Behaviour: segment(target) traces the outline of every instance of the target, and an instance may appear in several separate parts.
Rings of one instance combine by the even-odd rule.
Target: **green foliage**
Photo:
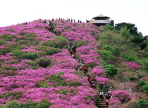
[[[89,65],[87,66],[92,68],[96,66],[98,66],[100,65],[94,62],[90,62],[87,64]]]
[[[12,34],[3,34],[1,35],[0,36],[1,37],[3,37],[5,41],[11,41],[14,37],[14,35]]]
[[[17,101],[9,101],[11,102],[7,102],[5,106],[1,107],[4,108],[22,108],[22,104]]]
[[[65,37],[59,36],[57,37],[53,40],[49,40],[49,41],[43,43],[44,46],[48,46],[58,48],[62,48],[60,49],[64,48],[68,48],[68,46],[67,39]]]
[[[111,64],[107,64],[107,63],[102,66],[105,68],[105,72],[109,75],[113,75],[112,76],[117,74],[118,73],[118,69],[112,65]]]
[[[2,45],[6,43],[7,42],[3,39],[0,40],[0,45]]]
[[[108,44],[107,44],[103,46],[104,49],[109,51],[113,53],[114,54],[119,55],[119,50],[113,46],[112,46]]]
[[[76,87],[77,86],[81,86],[82,84],[80,82],[76,80],[74,83],[74,81],[70,81],[68,82],[68,86],[72,86]]]
[[[0,51],[0,55],[5,55],[3,54],[8,53],[12,50],[11,49],[7,47],[5,48],[1,48]]]
[[[9,76],[17,75],[17,73],[16,69],[12,66],[6,66],[8,65],[1,67],[0,68],[0,74],[4,74],[5,78],[7,76]]]
[[[12,52],[12,56],[15,56],[21,59],[26,59],[35,60],[37,58],[37,54],[35,52],[31,52],[25,51],[27,52],[23,52],[20,50],[13,50]]]
[[[125,61],[136,61],[137,60],[137,56],[136,58],[133,54],[129,53],[125,53],[124,55],[123,53],[123,57]]]
[[[148,101],[144,100],[138,100],[139,107],[142,108],[147,108],[148,106]]]
[[[36,45],[32,42],[34,41],[23,40],[22,41],[18,41],[17,44],[29,46],[30,45]]]
[[[62,36],[58,36],[57,38],[56,36],[55,42],[56,40],[57,48],[62,48],[60,49],[64,48],[68,48],[68,42],[67,38],[66,38]]]
[[[145,81],[139,81],[138,84],[138,86],[144,86],[146,84]]]
[[[57,48],[50,47],[46,46],[42,46],[38,48],[40,49],[39,50],[43,51],[42,54],[43,55],[51,55],[56,53],[61,52],[61,50]]]
[[[135,76],[131,75],[130,75],[126,77],[125,76],[125,80],[130,81],[128,80],[132,81],[136,81],[140,79],[139,78]]]
[[[26,102],[29,102],[24,104],[17,101],[11,101],[9,102],[4,106],[1,108],[49,108],[51,105],[49,101],[50,100],[44,99],[43,99],[39,102],[28,101]]]
[[[65,73],[61,71],[56,74],[58,75],[63,75]]]
[[[107,59],[111,58],[112,56],[112,52],[108,50],[102,50],[98,52],[101,54],[102,58],[106,60]]]
[[[83,40],[77,40],[79,41],[74,41],[73,44],[76,48],[83,46],[86,46],[87,45],[87,41]]]
[[[21,97],[24,92],[22,91],[16,91],[12,92],[4,93],[4,94],[0,96],[2,98],[8,98],[9,96],[13,96],[13,99],[17,99]]]
[[[50,40],[45,42],[42,44],[45,46],[53,47],[56,47],[56,42],[54,40]]]
[[[141,78],[145,77],[145,75],[143,74],[138,74],[138,77]]]
[[[106,30],[114,30],[115,29],[114,26],[112,26],[108,24],[107,23],[104,27],[103,25],[103,29]]]
[[[148,94],[148,81],[144,83],[146,84],[142,86],[142,87],[144,91],[144,92]]]
[[[131,31],[126,28],[128,27],[124,27],[120,29],[120,32],[121,36],[125,38],[126,40],[130,38],[130,32],[128,31]]]
[[[41,87],[48,88],[49,87],[48,82],[49,81],[44,80],[46,81],[39,81],[35,82],[35,86],[37,87]]]
[[[138,63],[146,68],[148,67],[148,57],[140,60],[138,60]]]
[[[44,57],[40,58],[37,60],[37,62],[39,65],[40,66],[45,68],[50,65],[51,65],[51,60],[46,58],[42,58]]]
[[[70,92],[74,95],[78,94],[76,93],[78,92],[72,89],[67,89],[69,90],[65,89],[60,89],[62,90],[58,90],[54,93],[59,94],[61,94],[68,95],[66,94]]]
[[[115,28],[118,30],[120,30],[125,27],[129,30],[130,34],[134,35],[135,36],[139,36],[138,31],[136,26],[135,28],[135,24],[128,23],[122,22],[123,23],[119,23],[115,25]]]

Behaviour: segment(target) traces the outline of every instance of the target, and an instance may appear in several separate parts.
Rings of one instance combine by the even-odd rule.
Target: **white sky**
[[[78,20],[78,19],[84,22],[87,20],[85,19],[91,20],[92,18],[101,14],[104,15],[111,17],[114,20],[115,24],[123,22],[132,23],[137,27],[139,32],[142,32],[143,36],[148,35],[148,29],[147,31],[148,25],[148,0],[0,0],[0,27],[7,26],[14,24],[21,23],[26,21],[30,21],[35,20],[41,18],[41,19],[45,19],[60,18],[58,17],[67,19],[68,18],[72,18]]]

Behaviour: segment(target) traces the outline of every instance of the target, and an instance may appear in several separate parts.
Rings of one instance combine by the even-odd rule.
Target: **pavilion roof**
[[[102,15],[99,15],[95,17],[93,17],[93,19],[98,18],[102,18],[100,17],[105,18],[111,18],[107,16],[100,14]]]

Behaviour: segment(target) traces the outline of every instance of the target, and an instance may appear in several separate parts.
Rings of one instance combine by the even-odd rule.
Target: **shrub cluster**
[[[27,52],[23,52],[20,50],[13,50],[12,52],[12,56],[15,56],[21,59],[27,59],[34,60],[38,57],[36,53],[35,52],[31,52],[25,51]]]

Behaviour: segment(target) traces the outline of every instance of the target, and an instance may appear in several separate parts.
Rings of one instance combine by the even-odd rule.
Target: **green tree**
[[[119,30],[124,27],[128,27],[126,28],[130,30],[130,34],[134,35],[135,36],[141,36],[141,34],[139,34],[137,30],[138,30],[136,26],[135,28],[135,24],[127,23],[123,22],[121,23],[115,24],[115,29]]]
[[[122,27],[120,30],[120,32],[121,36],[125,38],[126,40],[130,38],[130,31],[131,30],[127,29],[127,27]]]

